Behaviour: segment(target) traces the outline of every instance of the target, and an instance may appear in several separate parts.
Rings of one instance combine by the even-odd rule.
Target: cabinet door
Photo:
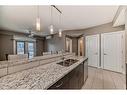
[[[70,72],[69,76],[70,74],[69,83],[69,88],[72,89],[78,89],[82,88],[82,86],[84,83],[84,64],[83,63],[78,66],[71,72]]]
[[[79,73],[78,80],[78,87],[79,89],[82,88],[82,87],[84,83],[84,62],[79,65],[79,70],[78,75]]]
[[[77,89],[78,85],[78,81],[77,72],[77,68],[76,68],[70,72],[69,75],[69,89]]]
[[[68,78],[69,78],[67,74],[66,76],[65,76],[57,82],[47,89],[68,89],[69,85],[68,87]]]
[[[88,69],[87,64],[86,62],[84,66],[84,62],[82,63],[75,68],[69,73],[57,82],[48,89],[81,89],[84,83],[84,75],[87,76],[88,74]],[[87,74],[84,74],[84,68],[85,70],[86,68],[86,72],[85,73]],[[85,65],[85,68],[84,67]]]
[[[84,61],[84,80],[85,82],[88,76],[88,59]]]
[[[81,64],[75,69],[76,71],[76,76],[75,74],[77,83],[76,88],[76,89],[80,89],[81,87],[81,82],[82,84],[81,79],[83,75],[82,76],[82,72],[83,68],[82,70],[82,64]]]

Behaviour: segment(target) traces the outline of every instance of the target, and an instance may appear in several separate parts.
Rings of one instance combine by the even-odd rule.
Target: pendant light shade
[[[40,20],[39,16],[36,20],[36,30],[39,31],[40,31]]]
[[[53,34],[54,33],[53,20],[53,10],[51,5],[50,7],[50,15],[51,19],[50,17],[51,23],[51,24],[49,28],[50,30],[50,34]]]
[[[40,23],[39,10],[39,4],[37,7],[37,12],[36,25],[36,30],[39,31],[40,31],[41,26],[40,28]]]
[[[53,25],[50,25],[50,34],[53,34],[54,32]]]
[[[62,37],[62,29],[59,29],[59,37]]]
[[[61,24],[62,23],[61,18],[61,12],[59,16],[59,21],[60,29],[58,30],[59,36],[60,37],[62,37],[62,33]]]

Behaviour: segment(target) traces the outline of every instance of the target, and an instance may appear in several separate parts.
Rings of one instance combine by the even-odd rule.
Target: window
[[[34,56],[34,43],[33,42],[29,42],[28,44],[28,48],[29,58],[33,58]]]
[[[17,41],[16,46],[17,54],[24,54],[25,52],[25,42],[21,41]]]

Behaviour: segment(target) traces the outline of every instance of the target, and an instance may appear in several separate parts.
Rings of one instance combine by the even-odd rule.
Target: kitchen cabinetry
[[[75,68],[70,72],[58,81],[50,87],[47,89],[81,89],[83,85],[85,80],[87,79],[88,75],[88,64],[86,59],[85,61],[84,61]]]

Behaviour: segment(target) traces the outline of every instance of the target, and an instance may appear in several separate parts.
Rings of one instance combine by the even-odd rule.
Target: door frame
[[[69,52],[72,53],[72,39],[68,37],[65,37],[65,50],[67,50],[67,40],[68,38],[70,43]]]
[[[122,45],[123,43],[123,48],[122,53],[123,51],[122,56],[123,56],[122,65],[122,72],[121,73],[125,74],[125,31],[124,30],[122,31],[113,32],[105,33],[101,33],[101,59],[100,57],[101,61],[101,68],[104,69],[104,54],[103,56],[104,52],[103,41],[104,41],[103,38],[104,34],[108,34],[111,33],[109,34],[115,33],[119,33],[117,32],[122,33],[123,33],[123,37],[122,35],[123,39],[122,43],[123,41]]]
[[[88,50],[87,52],[87,38],[93,36],[97,36],[98,37],[97,42],[98,40],[98,61],[97,68],[100,68],[100,49],[101,51],[100,46],[100,34],[95,34],[93,35],[89,35],[85,36],[85,45],[86,45],[85,49],[85,53],[86,57],[88,57],[87,54]],[[89,60],[89,59],[88,58],[88,60]]]

